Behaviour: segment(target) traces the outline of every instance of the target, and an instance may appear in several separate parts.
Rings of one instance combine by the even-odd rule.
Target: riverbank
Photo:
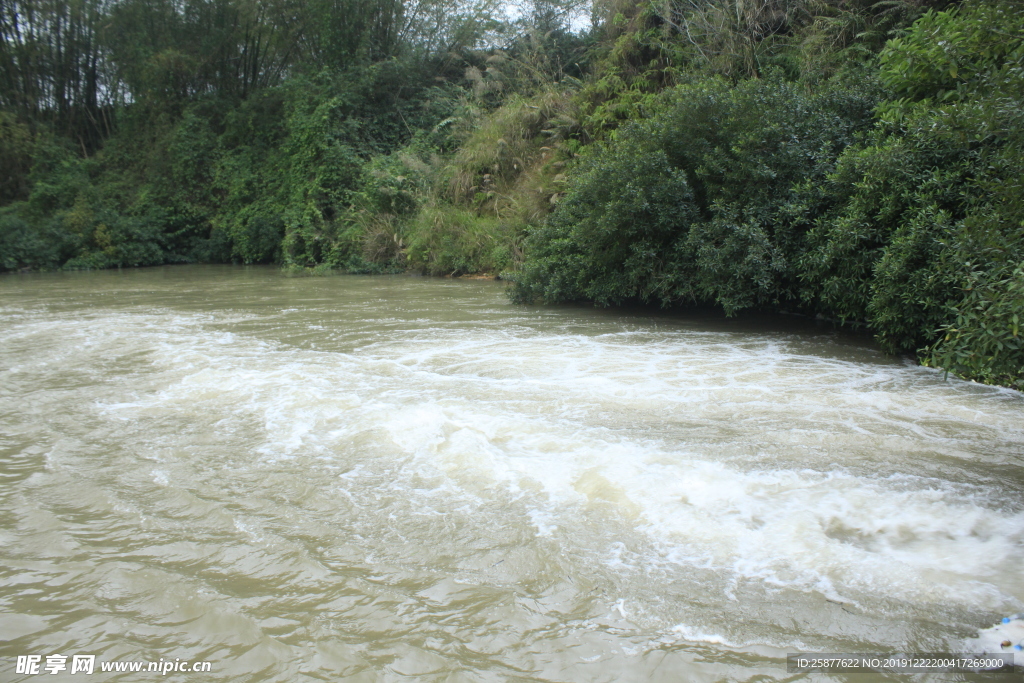
[[[33,42],[67,24],[59,9],[27,4],[33,32],[4,35],[6,69],[19,77],[0,89],[0,269],[103,268],[190,262],[276,263],[301,274],[307,269],[373,274],[411,270],[440,277],[492,272],[513,282],[518,302],[721,306],[726,312],[784,309],[867,326],[885,349],[981,382],[1024,388],[1024,231],[1024,115],[1024,24],[1014,2],[792,3],[749,11],[730,1],[595,6],[590,26],[557,1],[514,19],[481,4],[473,14],[441,12],[431,30],[382,9],[373,21],[410,30],[380,53],[353,48],[376,42],[337,31],[337,16],[362,17],[367,3],[335,7],[330,17],[306,7],[301,32],[272,14],[242,17],[234,5],[217,10],[251,35],[276,36],[266,47],[283,62],[240,85],[237,70],[251,55],[204,54],[209,45],[248,45],[241,35],[180,43],[181,35],[208,35],[207,0],[162,11],[143,4],[96,5],[68,50],[93,51],[87,60],[35,59],[51,47]],[[89,63],[111,86],[36,100],[52,84],[98,82],[99,74],[57,75],[48,70]],[[328,58],[311,45],[355,50]],[[176,26],[174,36],[147,34],[157,26]],[[13,92],[15,81],[36,89]]]

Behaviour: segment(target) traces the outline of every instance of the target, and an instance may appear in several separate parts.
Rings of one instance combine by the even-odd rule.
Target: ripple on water
[[[46,288],[4,313],[0,401],[5,557],[0,567],[12,617],[4,620],[10,653],[65,650],[125,659],[210,658],[220,679],[289,680],[308,675],[439,678],[459,673],[491,679],[623,680],[776,678],[786,651],[949,650],[1000,613],[1022,610],[1024,546],[1024,402],[1018,393],[950,380],[840,338],[792,331],[752,331],[575,309],[532,313],[503,304],[496,289],[447,282],[442,300],[422,295],[437,283],[386,279],[268,282],[261,304],[220,270],[198,271],[207,289],[160,293],[159,307],[126,290],[124,306],[48,305]],[[303,294],[302,286],[331,289],[310,305],[266,305]],[[205,292],[221,284],[224,300],[211,308]]]

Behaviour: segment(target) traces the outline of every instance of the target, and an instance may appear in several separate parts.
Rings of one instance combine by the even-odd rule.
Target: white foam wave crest
[[[1011,392],[942,381],[932,372],[895,363],[846,361],[803,354],[776,340],[735,342],[723,335],[701,334],[684,338],[521,334],[488,331],[426,334],[347,353],[306,350],[207,331],[197,321],[181,334],[133,329],[133,342],[147,348],[154,371],[148,375],[149,388],[132,401],[106,406],[112,413],[137,419],[171,414],[247,436],[249,465],[302,455],[375,470],[392,467],[396,485],[434,511],[438,506],[436,489],[426,496],[415,478],[442,477],[445,495],[486,497],[495,490],[530,499],[530,522],[542,537],[573,528],[582,507],[598,508],[644,532],[660,550],[643,562],[711,568],[730,575],[846,599],[873,594],[897,594],[914,603],[951,603],[1002,611],[1024,599],[1024,587],[1018,569],[1024,556],[1024,516],[1014,485],[1003,486],[985,467],[1020,463],[1020,397]]]

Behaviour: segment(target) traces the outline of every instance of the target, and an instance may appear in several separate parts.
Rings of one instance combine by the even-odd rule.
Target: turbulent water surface
[[[499,283],[396,277],[285,278],[274,268],[178,267],[133,271],[0,277],[0,639],[0,679],[35,680],[15,674],[16,655],[95,654],[98,661],[209,660],[213,672],[177,680],[698,681],[787,679],[786,652],[952,652],[1001,615],[1024,610],[1024,399],[1020,393],[958,381],[880,353],[866,339],[844,336],[799,319],[725,320],[715,316],[512,306]],[[109,680],[150,680],[155,674],[103,674]],[[94,680],[64,671],[46,680]]]

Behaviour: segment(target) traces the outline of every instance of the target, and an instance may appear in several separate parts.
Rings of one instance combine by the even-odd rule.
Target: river
[[[288,278],[272,267],[181,266],[140,270],[0,276],[0,598],[0,678],[13,681],[17,655],[92,654],[99,661],[209,661],[211,674],[175,674],[180,681],[668,681],[787,680],[786,652],[956,652],[983,627],[1024,607],[1024,397],[1018,392],[960,381],[880,352],[867,340],[792,316],[725,319],[717,314],[514,306],[498,282],[397,276]],[[151,680],[155,674],[73,675],[66,670],[45,680]]]

